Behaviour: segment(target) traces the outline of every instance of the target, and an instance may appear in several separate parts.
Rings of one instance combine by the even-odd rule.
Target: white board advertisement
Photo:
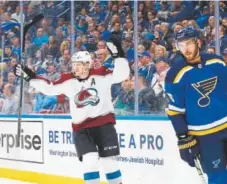
[[[17,126],[18,124],[16,120],[1,120],[0,123],[0,159],[6,159],[14,161],[19,161],[37,163],[43,163],[44,161],[44,156],[43,135],[44,137],[43,130],[43,122],[41,121],[22,121],[21,124],[22,129],[21,127],[20,138],[19,136],[20,141],[19,150],[16,146],[16,143],[18,138],[17,133]]]
[[[168,121],[154,121],[132,120],[118,120],[116,127],[118,134],[119,143],[121,150],[121,154],[118,158],[119,166],[122,171],[123,179],[123,184],[136,184],[140,183],[153,184],[182,184],[201,183],[195,168],[191,168],[185,163],[181,161],[176,143],[176,138],[170,122]],[[70,119],[44,119],[43,121],[44,130],[43,134],[44,150],[44,164],[28,163],[13,165],[17,169],[28,170],[37,172],[79,178],[83,178],[83,167],[82,163],[78,161],[74,145]],[[9,166],[11,161],[0,163],[0,168],[2,165],[5,167]],[[100,165],[102,181],[105,181],[104,173]],[[27,156],[27,160],[31,160],[32,157]],[[23,127],[27,133],[32,133]],[[27,128],[31,128],[36,125],[32,125]],[[28,154],[30,150],[26,150],[26,154]],[[7,152],[6,148],[3,149]],[[6,129],[11,129],[10,127]],[[0,133],[2,133],[1,128]]]

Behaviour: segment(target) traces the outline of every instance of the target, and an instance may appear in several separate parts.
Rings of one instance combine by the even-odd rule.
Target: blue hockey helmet
[[[191,26],[187,26],[189,27],[185,27],[181,29],[177,32],[176,32],[174,36],[176,41],[178,42],[181,41],[191,39],[195,38],[194,39],[198,38],[198,34],[199,35],[197,30],[193,27]]]

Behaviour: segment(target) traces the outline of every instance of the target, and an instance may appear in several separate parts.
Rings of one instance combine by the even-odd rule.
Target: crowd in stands
[[[135,99],[135,89],[138,93],[138,98],[139,112],[142,114],[164,113],[167,100],[163,88],[164,79],[168,70],[180,56],[175,44],[173,35],[183,27],[190,25],[197,29],[200,34],[199,43],[200,48],[205,52],[210,53],[215,53],[215,31],[219,31],[220,39],[220,46],[221,54],[227,64],[227,2],[220,0],[220,16],[219,20],[215,19],[214,12],[214,1],[138,1],[138,35],[134,38],[134,31],[133,1],[127,1],[74,1],[75,13],[74,22],[71,26],[71,1],[24,1],[23,20],[26,23],[39,13],[44,13],[44,19],[31,28],[25,38],[25,62],[29,68],[51,81],[58,80],[62,73],[71,71],[71,65],[70,60],[72,43],[74,46],[74,52],[86,50],[91,52],[95,63],[107,63],[110,56],[106,47],[106,41],[109,41],[110,36],[114,36],[120,40],[131,69],[131,74],[129,78],[120,84],[116,84],[112,86],[112,97],[115,108],[117,114],[125,115],[134,113]],[[0,70],[0,112],[4,114],[17,114],[19,98],[20,79],[16,78],[12,70],[15,64],[19,63],[21,59],[20,34],[17,28],[6,33],[0,29],[1,39],[1,48],[0,53],[1,57]],[[69,113],[69,108],[68,99],[64,95],[56,96],[47,96],[31,88],[25,82],[23,111],[26,113]],[[15,19],[20,22],[20,10],[19,1],[0,1],[0,23],[5,22]],[[138,38],[138,64],[136,64],[134,57],[134,40]],[[138,82],[135,86],[135,69],[138,65]],[[219,30],[215,29],[215,21],[219,21],[220,26]],[[73,43],[71,34],[74,29],[74,36],[75,42]]]

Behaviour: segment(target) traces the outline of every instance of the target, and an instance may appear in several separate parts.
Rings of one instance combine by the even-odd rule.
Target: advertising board
[[[22,121],[20,137],[17,136],[17,121],[15,120],[1,120],[0,123],[0,158],[2,159],[6,159],[10,160],[27,162],[42,163],[44,162],[44,147],[43,136],[44,138],[43,129],[43,122],[41,121]],[[19,150],[16,146],[17,139],[20,139],[20,145]]]

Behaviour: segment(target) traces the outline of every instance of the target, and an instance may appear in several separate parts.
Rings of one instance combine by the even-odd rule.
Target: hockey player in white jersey
[[[100,160],[102,166],[109,184],[122,184],[121,173],[115,156],[119,155],[119,147],[116,130],[114,126],[115,122],[114,108],[111,99],[111,84],[122,82],[129,77],[129,69],[128,62],[124,57],[124,53],[120,43],[116,39],[112,39],[113,42],[107,42],[108,49],[112,56],[112,63],[103,63],[103,65],[93,65],[90,53],[86,51],[80,51],[72,55],[72,73],[62,74],[61,78],[55,82],[51,82],[37,75],[25,66],[19,65],[15,66],[15,74],[20,77],[23,72],[24,79],[29,82],[30,85],[46,95],[56,95],[65,94],[70,100],[70,112],[72,119],[72,128],[74,133],[75,145],[79,159],[83,162],[84,168],[84,179],[86,184],[100,184],[100,178],[98,164],[98,160]]]

